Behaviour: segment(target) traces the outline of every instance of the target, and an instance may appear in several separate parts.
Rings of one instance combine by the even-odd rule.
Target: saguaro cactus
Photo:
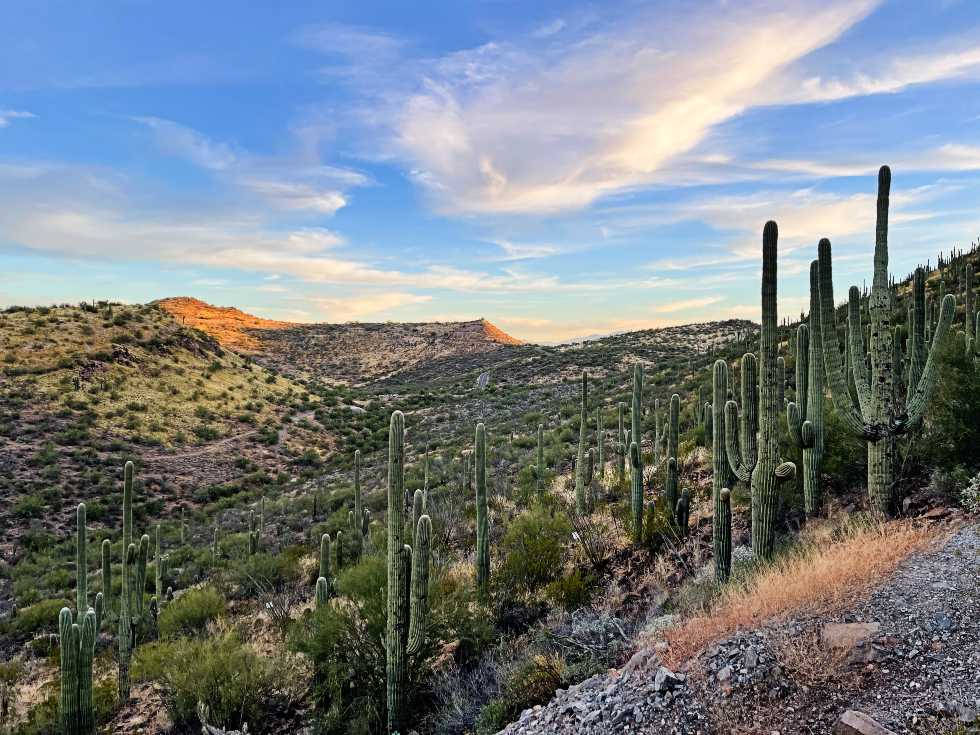
[[[831,243],[826,239],[821,240],[818,247],[820,298],[820,319],[823,338],[824,369],[835,408],[849,432],[868,441],[868,491],[870,507],[877,515],[887,515],[896,500],[893,496],[893,476],[895,464],[895,438],[919,424],[936,386],[938,370],[936,345],[944,343],[955,311],[955,298],[949,293],[943,298],[939,320],[920,375],[910,369],[908,380],[910,386],[904,414],[896,409],[894,385],[894,341],[889,304],[887,231],[891,173],[886,165],[879,172],[873,283],[869,303],[871,326],[870,346],[871,360],[870,377],[865,369],[864,353],[851,349],[851,363],[857,385],[858,401],[856,406],[848,392],[844,364],[835,337],[837,330],[833,289]],[[850,333],[861,335],[860,311],[852,307],[849,311]],[[851,302],[856,301],[857,288],[851,287]]]
[[[586,485],[583,472],[588,450],[587,424],[588,420],[588,373],[584,370],[582,374],[581,395],[580,428],[575,473],[575,493],[576,513],[583,514],[586,510]]]
[[[605,473],[605,455],[604,451],[605,441],[605,431],[602,421],[602,411],[601,406],[596,406],[596,427],[597,461],[596,474],[599,479],[603,478]]]
[[[818,512],[821,503],[820,484],[820,472],[824,448],[824,425],[823,420],[824,396],[823,343],[819,311],[819,266],[816,260],[810,265],[810,312],[808,322],[798,327],[796,343],[796,401],[787,404],[787,420],[790,437],[794,444],[802,449],[804,505],[806,514],[810,516]]]
[[[728,367],[725,361],[719,359],[714,363],[712,377],[712,390],[713,394],[712,407],[712,451],[713,549],[716,577],[719,582],[724,582],[728,577],[718,571],[724,571],[724,566],[719,567],[726,545],[730,546],[730,526],[725,524],[725,507],[721,497],[729,473],[725,436],[726,432],[724,410],[728,394]]]
[[[363,552],[365,528],[364,522],[365,512],[363,505],[360,477],[361,461],[361,452],[358,448],[354,454],[354,501],[353,518],[350,523],[354,553],[358,555]],[[427,464],[427,453],[426,455],[426,466]]]
[[[643,389],[643,368],[641,364],[635,363],[633,369],[631,419],[631,441],[635,441],[639,450],[639,473],[642,479],[644,467],[642,450],[643,414],[643,405],[642,401]]]
[[[389,433],[388,480],[387,497],[388,501],[387,600],[386,605],[387,619],[385,639],[386,663],[388,733],[400,732],[404,724],[404,685],[407,674],[407,657],[415,655],[420,651],[424,642],[428,607],[428,573],[431,521],[427,515],[422,516],[415,531],[416,547],[414,552],[403,541],[404,489],[404,417],[401,411],[394,411],[391,417]]]
[[[731,509],[730,492],[729,488],[723,488],[719,495],[719,515],[718,524],[720,533],[715,544],[715,574],[717,582],[724,583],[729,579],[731,570],[732,543],[731,538]]]
[[[625,403],[619,401],[617,405],[618,413],[618,427],[617,442],[618,464],[618,481],[621,485],[625,480],[625,460],[629,449],[626,442],[624,419],[625,409]]]
[[[544,457],[543,424],[539,423],[537,429],[537,459],[535,476],[536,478],[536,488],[539,493],[543,490],[543,481],[545,472]]]
[[[259,536],[260,532],[256,525],[255,519],[254,510],[249,510],[248,531],[248,552],[250,556],[257,553],[259,544]]]
[[[76,517],[77,523],[76,546],[76,615],[83,616],[89,607],[87,600],[87,540],[86,517],[86,507],[84,503],[78,503]]]
[[[490,569],[489,517],[486,487],[486,431],[483,423],[478,423],[475,432],[475,448],[474,455],[476,479],[476,547],[475,574],[477,590],[481,597],[485,598],[488,592]],[[579,478],[584,481],[584,466],[579,474]]]
[[[77,617],[80,622],[73,622],[70,609],[66,607],[61,610],[59,617],[59,640],[61,676],[59,702],[59,714],[62,732],[68,735],[89,735],[94,732],[93,679],[93,659],[97,633],[94,609],[89,609]]]
[[[665,500],[667,507],[672,510],[676,507],[678,499],[678,488],[677,465],[679,438],[679,422],[680,396],[676,393],[671,396],[669,407],[669,418],[667,434],[667,457],[665,491]]]
[[[127,461],[124,467],[123,512],[123,528],[120,606],[118,621],[117,643],[118,647],[118,662],[117,685],[119,697],[123,702],[128,701],[130,692],[129,666],[135,631],[131,608],[135,578],[136,547],[132,542],[132,499],[134,467],[132,461]]]
[[[331,539],[329,534],[325,533],[321,535],[319,550],[319,562],[318,577],[323,578],[327,581],[328,587],[332,586],[332,579],[330,559]]]
[[[631,467],[631,506],[632,540],[635,546],[639,546],[643,540],[643,506],[644,494],[642,468],[639,445],[634,441],[629,444],[629,455]]]
[[[759,361],[761,376],[759,391],[755,390],[755,357],[748,352],[742,359],[742,408],[741,457],[734,445],[735,424],[739,413],[734,400],[726,404],[726,441],[728,457],[731,468],[738,478],[751,483],[753,551],[761,558],[769,558],[774,551],[777,484],[792,478],[795,474],[795,463],[779,461],[778,413],[783,410],[779,402],[776,358],[777,342],[777,248],[778,230],[775,222],[769,220],[763,230],[763,267],[761,291],[762,309]],[[752,426],[754,417],[758,422],[758,442]],[[759,407],[758,418],[751,416],[754,405]]]

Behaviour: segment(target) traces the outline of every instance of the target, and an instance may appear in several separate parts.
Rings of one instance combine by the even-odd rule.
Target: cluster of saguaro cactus
[[[475,446],[474,455],[475,459],[476,485],[475,497],[476,507],[476,542],[475,575],[477,590],[482,598],[486,598],[489,587],[490,563],[489,514],[486,484],[486,431],[483,423],[478,423],[475,432]],[[583,479],[585,475],[579,474]]]
[[[807,516],[817,513],[821,505],[820,482],[820,472],[824,448],[824,425],[823,421],[824,395],[823,343],[819,312],[819,266],[816,260],[810,265],[810,314],[808,323],[800,324],[797,331],[796,348],[796,400],[787,404],[787,422],[791,441],[802,450],[804,506]]]
[[[584,370],[582,374],[581,393],[580,428],[575,473],[575,504],[577,514],[584,514],[586,510],[586,481],[584,475],[585,465],[587,460],[588,446],[587,426],[588,420],[588,373]]]
[[[844,363],[835,338],[837,331],[833,290],[831,245],[828,239],[821,240],[818,247],[821,325],[825,374],[836,411],[849,432],[868,441],[868,491],[871,510],[880,515],[887,515],[894,504],[893,489],[896,438],[919,424],[936,386],[938,369],[936,345],[943,342],[948,332],[955,309],[955,299],[950,293],[944,296],[937,325],[928,352],[923,349],[917,357],[918,335],[911,336],[907,399],[904,413],[898,412],[895,397],[895,352],[888,278],[888,249],[887,244],[890,170],[885,165],[879,171],[873,283],[868,305],[870,318],[870,372],[866,366],[861,335],[860,310],[854,307],[858,295],[855,287],[851,288],[851,306],[849,310],[850,360],[857,391],[857,405],[848,391]],[[920,310],[920,289],[913,285],[914,311]],[[921,320],[915,316],[916,331]]]
[[[84,613],[78,612],[77,621],[73,621],[71,610],[66,607],[61,609],[59,617],[60,685],[59,707],[60,731],[68,735],[88,735],[95,731],[93,696],[93,661],[97,632],[95,611],[89,607]]]
[[[95,727],[92,689],[93,681],[93,655],[103,614],[104,596],[102,591],[95,596],[95,608],[88,606],[87,581],[87,539],[86,508],[84,502],[77,506],[76,557],[76,617],[73,622],[71,610],[67,607],[61,609],[59,617],[59,642],[61,673],[59,700],[59,716],[62,732],[72,735],[87,735],[93,732]]]
[[[389,431],[388,477],[387,498],[388,502],[387,595],[386,608],[387,620],[385,637],[388,733],[400,732],[404,724],[405,685],[408,657],[417,654],[421,649],[425,639],[428,611],[429,548],[432,523],[427,515],[421,516],[415,532],[415,550],[404,543],[404,415],[396,410],[391,417]],[[479,425],[478,434],[483,433]]]
[[[741,410],[735,401],[728,401],[725,412],[725,440],[727,457],[732,471],[739,480],[751,483],[752,525],[753,551],[762,558],[770,557],[774,549],[777,484],[792,478],[795,474],[795,463],[779,461],[778,415],[783,408],[779,401],[777,359],[777,248],[778,230],[775,222],[769,220],[763,229],[763,265],[761,291],[762,313],[758,366],[762,377],[757,383],[755,354],[747,353],[742,358],[741,383]],[[737,423],[740,427],[738,439],[735,432]]]
[[[718,582],[727,581],[729,569],[724,563],[726,549],[731,548],[730,523],[726,523],[725,502],[722,497],[729,471],[725,437],[726,432],[724,414],[728,391],[729,372],[727,363],[720,359],[714,363],[712,375],[712,444],[713,448],[712,455],[713,545],[713,554],[715,562],[715,575]]]

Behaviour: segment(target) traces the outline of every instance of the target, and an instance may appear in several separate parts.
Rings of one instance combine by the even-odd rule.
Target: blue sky
[[[972,1],[829,0],[581,3],[575,2],[330,3],[128,2],[6,2],[0,40],[0,304],[112,299],[136,301],[186,294],[274,318],[300,321],[490,319],[518,337],[539,341],[732,316],[758,318],[761,229],[767,218],[780,223],[780,309],[795,314],[807,301],[807,269],[820,237],[832,238],[839,289],[870,276],[876,169],[883,162],[893,166],[891,270],[900,275],[941,249],[967,245],[980,234],[980,6]]]

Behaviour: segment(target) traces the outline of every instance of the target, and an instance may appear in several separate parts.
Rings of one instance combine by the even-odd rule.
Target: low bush
[[[510,523],[499,546],[503,561],[496,575],[496,581],[501,589],[532,595],[561,577],[567,557],[567,547],[571,537],[572,527],[567,517],[559,510],[547,509],[541,505],[535,505]]]
[[[169,639],[198,634],[204,630],[208,624],[224,615],[226,607],[225,598],[212,586],[206,586],[189,590],[162,608],[159,617],[159,633],[162,638]]]

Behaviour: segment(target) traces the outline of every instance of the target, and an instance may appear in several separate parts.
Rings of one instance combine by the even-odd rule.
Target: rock
[[[937,507],[930,509],[921,515],[922,518],[933,520],[938,520],[944,518],[950,514],[951,509],[946,507]]]
[[[834,735],[896,735],[893,731],[886,728],[866,714],[853,710],[848,710],[842,714],[836,723],[833,731]]]
[[[869,644],[870,640],[880,631],[880,624],[876,622],[858,622],[856,623],[830,623],[822,626],[820,636],[821,643],[825,649],[833,649],[847,653],[847,663],[866,662],[873,661],[877,653]]]
[[[724,682],[730,680],[732,676],[733,672],[732,666],[728,665],[719,670],[716,677],[719,682]]]
[[[684,678],[672,672],[662,665],[657,671],[654,680],[653,689],[657,692],[662,692],[667,691],[682,683]]]
[[[746,669],[753,670],[758,664],[758,653],[755,648],[749,648],[746,652],[744,658],[744,665]]]

